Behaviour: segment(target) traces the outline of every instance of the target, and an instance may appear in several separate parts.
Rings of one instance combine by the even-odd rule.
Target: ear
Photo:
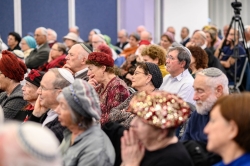
[[[151,73],[150,75],[149,73],[147,76],[147,83],[151,81],[152,77]]]
[[[217,98],[221,97],[223,94],[223,89],[222,85],[218,85],[215,90],[216,91],[215,94]]]
[[[229,138],[232,139],[234,139],[238,134],[238,129],[239,131],[237,124],[236,125],[235,121],[231,120],[229,121],[230,131]]]
[[[186,66],[186,60],[185,62],[184,60],[180,62],[182,68],[184,68],[185,64]]]
[[[106,66],[102,66],[99,68],[103,71],[101,72],[105,72],[106,68]]]
[[[62,91],[62,89],[58,89],[58,91],[56,91],[56,96],[58,96]]]
[[[157,56],[153,61],[156,63],[154,64],[158,64],[159,62],[159,58]]]

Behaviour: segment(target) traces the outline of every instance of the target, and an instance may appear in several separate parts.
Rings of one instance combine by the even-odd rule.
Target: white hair
[[[197,72],[196,75],[202,75],[206,77],[206,84],[212,88],[215,88],[220,85],[223,87],[223,95],[227,95],[229,94],[229,90],[228,85],[229,84],[227,76],[223,73],[219,76],[217,77],[211,77],[207,76],[201,71],[199,72]]]
[[[37,28],[38,31],[38,29],[41,30],[41,33],[47,37],[47,29],[44,27],[41,27]]]
[[[198,33],[203,41],[206,41],[206,36],[205,32],[204,32],[200,30],[195,33]]]
[[[46,128],[42,128],[40,124],[32,122],[26,122],[23,124],[16,122],[9,122],[1,126],[0,133],[0,157],[1,165],[8,166],[43,166],[47,165],[52,166],[59,166],[62,164],[61,159],[58,148],[59,143],[53,132]],[[53,154],[56,156],[49,160],[39,156],[39,152],[43,153],[46,150],[45,154]],[[28,149],[26,143],[30,145],[34,148],[34,152]],[[37,153],[37,156],[35,150],[36,152],[37,147],[43,149]],[[22,133],[24,137],[20,137],[20,133]],[[46,148],[50,148],[47,151]],[[31,140],[34,139],[34,141]],[[14,160],[13,158],[14,155]]]
[[[57,40],[57,35],[56,31],[55,31],[52,29],[48,28],[47,30],[48,31],[46,32],[51,31],[51,33],[55,40]]]

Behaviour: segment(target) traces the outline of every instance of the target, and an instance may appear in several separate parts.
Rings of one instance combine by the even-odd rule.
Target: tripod
[[[237,89],[237,66],[238,68],[237,62],[239,58],[247,57],[249,60],[249,51],[247,48],[247,44],[245,35],[244,30],[244,26],[242,20],[240,16],[240,7],[242,6],[240,2],[237,2],[237,0],[234,1],[236,2],[232,2],[231,5],[233,7],[235,16],[232,17],[229,28],[227,32],[218,56],[219,59],[222,52],[222,48],[227,45],[226,44],[229,33],[232,27],[233,27],[235,31],[234,36],[233,44],[234,48],[233,51],[233,55],[230,56],[235,59],[236,59],[234,65],[234,71],[233,76],[234,80],[233,85],[233,91],[236,91]],[[239,45],[236,36],[236,29],[238,29],[240,34],[241,34],[243,41],[242,41],[246,55],[239,55]],[[243,72],[245,71],[240,71]]]

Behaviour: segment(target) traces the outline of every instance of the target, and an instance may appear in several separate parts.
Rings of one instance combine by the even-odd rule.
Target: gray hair
[[[52,68],[48,70],[48,72],[50,71],[54,73],[55,75],[55,81],[53,83],[54,88],[58,88],[63,89],[65,87],[69,86],[71,83],[67,80],[59,73],[58,68]]]
[[[70,112],[72,120],[74,124],[78,125],[79,129],[83,129],[85,130],[89,128],[93,125],[94,122],[93,119],[91,119],[84,117],[76,111],[72,109],[68,103],[67,104],[69,108],[68,112],[69,111]],[[63,98],[66,100],[62,92],[57,96],[57,101],[58,101]]]
[[[47,38],[47,29],[44,27],[40,27],[36,29],[40,29],[42,34],[46,36]]]
[[[200,38],[204,41],[206,41],[206,36],[205,32],[204,32],[200,30],[199,31],[195,32],[199,34]]]
[[[0,37],[0,55],[2,51],[2,39]]]
[[[54,36],[55,40],[57,40],[57,34],[55,30],[48,28],[47,31],[51,31],[53,36]]]
[[[188,48],[182,46],[179,46],[175,47],[171,47],[168,52],[168,53],[174,51],[174,50],[178,51],[178,53],[177,57],[179,61],[180,62],[185,61],[186,63],[184,67],[184,69],[187,69],[189,67],[191,60],[190,55],[191,57],[190,50],[189,52]]]
[[[212,88],[215,88],[220,85],[223,87],[223,95],[225,95],[229,94],[229,90],[228,85],[229,84],[227,76],[219,69],[215,68],[206,68],[208,69],[204,69],[196,73],[196,75],[199,75],[206,76],[207,80],[206,79],[206,84]]]

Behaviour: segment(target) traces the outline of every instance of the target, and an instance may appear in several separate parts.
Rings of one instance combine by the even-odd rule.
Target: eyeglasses
[[[46,91],[53,90],[62,89],[60,88],[55,88],[49,89],[42,86],[39,87],[39,88],[41,91],[42,94],[42,91]]]
[[[142,74],[147,75],[143,72],[135,71],[133,75],[135,76],[139,74]]]
[[[175,60],[175,58],[171,56],[167,55],[166,58],[166,59]]]

